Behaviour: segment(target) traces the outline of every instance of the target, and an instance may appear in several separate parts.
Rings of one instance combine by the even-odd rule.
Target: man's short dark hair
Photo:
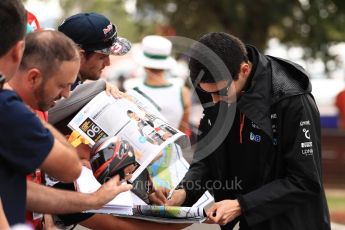
[[[223,76],[225,74],[217,73],[218,67],[214,66],[216,62],[210,59],[211,57],[206,53],[210,51],[205,51],[205,46],[214,52],[224,63],[231,75],[232,79],[237,79],[239,74],[240,66],[241,62],[248,62],[248,58],[247,53],[245,46],[241,40],[234,36],[223,32],[214,32],[203,35],[198,42],[193,45],[190,54],[190,59],[189,63],[190,75],[192,81],[196,81],[199,76],[200,72],[203,71],[202,79],[198,79],[199,82],[212,83],[223,80],[229,80],[231,76]],[[200,62],[198,56],[204,56],[202,59],[207,62],[207,58],[209,58],[209,63]]]
[[[22,59],[19,69],[22,70],[26,70],[34,67],[39,69],[44,75],[45,79],[49,78],[53,74],[57,71],[60,66],[60,62],[68,61],[79,60],[79,54],[78,49],[75,43],[69,38],[62,33],[57,31],[39,31],[27,35],[25,41],[26,41],[26,45]]]
[[[26,24],[27,18],[26,11],[21,1],[22,0],[1,0],[0,3],[0,57],[4,55],[19,41],[23,39],[26,31]]]

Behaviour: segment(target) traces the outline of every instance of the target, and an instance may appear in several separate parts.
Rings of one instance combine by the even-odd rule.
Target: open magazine
[[[99,140],[105,137],[112,136],[118,136],[127,141],[134,147],[136,161],[139,165],[134,172],[130,182],[134,181],[153,160],[158,157],[162,150],[171,143],[177,143],[182,149],[187,147],[189,143],[188,139],[183,133],[169,125],[160,118],[152,114],[146,112],[143,107],[125,98],[115,100],[112,96],[108,96],[105,92],[101,92],[79,111],[69,123],[68,126],[83,137],[93,146]]]
[[[207,192],[200,198],[198,202],[191,207],[176,207],[148,205],[148,195],[145,189],[146,181],[150,177],[155,187],[163,186],[173,190],[180,181],[181,181],[190,166],[183,157],[183,152],[188,150],[189,144],[189,140],[183,133],[167,124],[158,112],[138,94],[131,92],[132,99],[115,99],[103,92],[95,97],[77,113],[68,125],[73,130],[79,134],[89,142],[91,146],[104,137],[113,136],[119,136],[121,139],[129,142],[135,150],[135,154],[136,160],[139,166],[135,171],[130,181],[133,185],[134,189],[120,194],[110,202],[102,208],[98,210],[89,210],[86,212],[101,213],[105,213],[125,217],[135,218],[162,223],[193,223],[205,221],[204,210],[209,204],[213,202],[213,197]],[[101,185],[94,176],[91,170],[83,167],[82,173],[75,183],[78,191],[86,193],[90,193],[96,191]]]
[[[209,205],[213,203],[213,198],[208,191],[191,207],[165,206],[148,205],[131,191],[120,193],[120,194],[107,204],[100,209],[85,211],[87,212],[96,213],[111,214],[117,216],[140,219],[150,221],[162,223],[201,223],[206,219],[205,212],[209,206]],[[93,172],[89,169],[83,166],[82,172],[78,179],[75,182],[77,190],[84,193],[91,193],[99,189],[101,185],[93,175]]]

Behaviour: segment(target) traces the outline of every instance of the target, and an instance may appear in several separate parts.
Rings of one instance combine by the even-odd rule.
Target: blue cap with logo
[[[95,13],[79,13],[68,18],[64,20],[58,28],[59,31],[63,33],[70,38],[83,49],[86,51],[92,51],[106,54],[117,55],[123,55],[127,53],[131,48],[131,43],[124,38],[118,37],[117,30],[116,26],[109,21],[109,19],[102,15]]]

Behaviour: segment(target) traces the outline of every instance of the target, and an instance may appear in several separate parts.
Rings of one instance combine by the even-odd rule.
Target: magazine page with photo
[[[142,108],[126,98],[116,99],[111,96],[108,96],[105,92],[101,92],[80,110],[69,123],[68,126],[82,137],[86,139],[92,147],[98,141],[105,137],[118,136],[123,140],[128,141],[133,147],[136,152],[135,158],[139,166],[134,172],[130,182],[134,181],[140,174],[153,160],[158,158],[164,148],[171,143],[175,143],[179,145],[182,150],[189,148],[189,141],[186,135],[178,130],[172,127],[160,118],[152,114],[148,113]]]

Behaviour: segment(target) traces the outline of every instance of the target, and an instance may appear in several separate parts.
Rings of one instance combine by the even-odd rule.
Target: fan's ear
[[[33,89],[37,88],[37,87],[41,86],[41,85],[43,81],[43,76],[41,70],[40,70],[37,68],[32,68],[28,70],[25,76],[27,77],[25,78],[28,85]]]

